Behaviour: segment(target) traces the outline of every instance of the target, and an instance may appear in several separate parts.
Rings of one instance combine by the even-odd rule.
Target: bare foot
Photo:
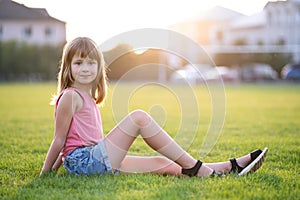
[[[240,167],[244,168],[251,162],[251,158],[250,154],[243,156],[236,159],[237,163]]]

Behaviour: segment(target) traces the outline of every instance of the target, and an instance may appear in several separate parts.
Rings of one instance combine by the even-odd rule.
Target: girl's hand
[[[39,178],[48,177],[52,177],[56,175],[57,174],[57,170],[49,170],[51,171],[45,172],[41,171],[39,175]]]

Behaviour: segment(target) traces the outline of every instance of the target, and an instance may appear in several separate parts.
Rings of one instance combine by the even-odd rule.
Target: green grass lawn
[[[217,143],[207,156],[200,159],[206,162],[213,162],[227,160],[235,156],[240,156],[258,148],[270,147],[266,161],[260,170],[255,173],[242,177],[231,175],[221,179],[217,178],[212,179],[186,178],[148,174],[118,175],[103,175],[87,177],[68,175],[62,167],[57,174],[51,174],[42,178],[38,178],[42,165],[53,136],[54,125],[53,118],[53,106],[49,105],[51,95],[56,92],[56,85],[52,83],[45,83],[41,84],[0,84],[0,91],[1,95],[0,102],[0,199],[300,199],[300,165],[300,85],[277,84],[255,85],[226,85],[226,114],[225,123]],[[167,131],[175,138],[179,125],[180,109],[176,95],[156,86],[142,88],[133,93],[128,101],[129,110],[140,108],[150,112]],[[200,118],[196,134],[187,150],[195,157],[199,158],[199,150],[210,122],[212,109],[209,93],[204,87],[196,87],[195,92],[199,106]],[[110,89],[110,94],[101,112],[105,135],[115,124],[111,100],[114,85]],[[151,150],[139,138],[131,149],[131,153],[140,155],[151,154]],[[188,124],[184,132],[188,133],[190,128]],[[122,84],[124,88],[129,87]]]

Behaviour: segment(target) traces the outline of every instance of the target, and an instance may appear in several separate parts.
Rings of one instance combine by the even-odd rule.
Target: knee
[[[131,119],[137,126],[142,128],[143,127],[147,126],[150,122],[151,121],[151,117],[146,112],[142,110],[136,110],[132,112],[129,115]]]

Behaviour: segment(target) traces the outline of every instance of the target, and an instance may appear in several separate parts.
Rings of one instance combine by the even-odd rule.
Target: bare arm
[[[62,163],[62,157],[61,153],[60,153],[52,168],[54,170],[58,170],[60,167]]]
[[[75,102],[79,102],[73,97],[79,95],[74,95],[75,92],[71,91],[68,91],[61,97],[56,111],[55,126],[55,135],[51,145],[49,149],[40,175],[44,173],[48,172],[52,169],[58,169],[61,164],[61,157],[60,153],[65,143],[67,134],[73,115],[77,109],[77,104],[79,104]]]
[[[44,173],[48,172],[52,169],[54,164],[58,158],[59,156],[59,154],[64,144],[64,140],[63,138],[55,137],[53,140],[51,145],[48,151],[43,167],[41,172],[40,175]]]

